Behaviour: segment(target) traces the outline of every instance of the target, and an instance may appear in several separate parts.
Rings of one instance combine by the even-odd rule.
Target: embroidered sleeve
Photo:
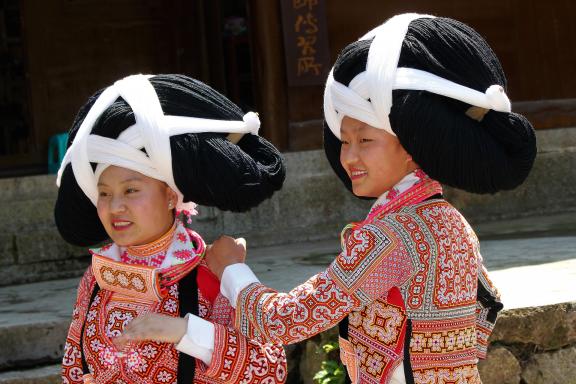
[[[66,384],[71,383],[83,384],[83,375],[81,359],[80,344],[80,335],[82,330],[82,326],[85,320],[87,309],[92,291],[95,281],[90,266],[82,278],[79,285],[77,293],[77,297],[72,315],[72,321],[68,333],[64,347],[64,354],[62,362],[62,382]]]
[[[359,301],[354,297],[345,293],[324,271],[287,293],[279,293],[258,283],[252,284],[242,291],[238,299],[236,313],[236,325],[243,334],[280,344],[290,344],[303,340],[334,326],[352,311],[360,305]]]
[[[268,382],[273,383],[285,383],[287,375],[287,365],[285,353],[281,346],[269,343],[263,344],[247,338],[234,329],[220,324],[215,324],[215,338],[214,351],[211,363],[207,368],[204,375],[226,383]]]
[[[489,337],[495,325],[498,312],[504,307],[500,300],[500,296],[498,291],[488,277],[488,272],[480,261],[480,269],[478,277],[478,286],[476,308],[476,328],[477,340],[478,358],[482,359],[486,358]]]
[[[284,350],[281,345],[262,342],[256,339],[249,339],[231,327],[234,317],[234,312],[229,303],[223,296],[219,295],[214,304],[213,311],[210,318],[214,325],[214,350],[210,364],[207,366],[201,362],[198,366],[202,371],[202,375],[222,383],[247,383],[257,382],[284,383],[287,376],[287,363]]]
[[[394,230],[384,222],[366,224],[358,229],[350,230],[342,236],[342,252],[331,265],[328,270],[328,275],[345,293],[355,296],[364,306],[381,297],[386,295],[393,286],[401,286],[409,277],[413,269],[412,262],[406,251],[402,242]]]
[[[242,291],[237,301],[236,324],[243,333],[252,337],[261,337],[276,343],[289,344],[303,340],[334,326],[352,311],[357,310],[386,294],[394,286],[402,284],[407,278],[412,269],[412,264],[406,255],[400,242],[386,226],[369,224],[350,231],[345,230],[341,253],[326,271],[321,272],[288,293],[279,293],[258,283],[253,284]]]

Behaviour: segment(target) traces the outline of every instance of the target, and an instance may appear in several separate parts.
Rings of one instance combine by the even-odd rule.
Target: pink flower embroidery
[[[185,234],[183,233],[178,233],[177,236],[178,241],[180,241],[182,243],[186,243],[187,238]]]
[[[386,198],[387,201],[390,201],[394,199],[398,196],[399,192],[398,189],[394,188],[392,188],[388,193],[387,197]]]
[[[187,250],[178,250],[173,252],[174,256],[179,259],[184,260],[190,259],[192,255],[191,251]]]

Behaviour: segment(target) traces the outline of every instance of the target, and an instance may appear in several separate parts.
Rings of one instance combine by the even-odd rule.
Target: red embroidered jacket
[[[259,335],[274,342],[289,344],[305,339],[334,326],[349,314],[348,340],[340,339],[341,357],[353,382],[370,383],[386,383],[397,364],[408,364],[406,383],[480,383],[477,367],[478,358],[485,358],[488,337],[494,325],[497,311],[501,308],[497,293],[487,277],[479,251],[479,242],[471,227],[457,210],[443,199],[428,199],[441,192],[441,185],[424,175],[422,180],[384,205],[375,207],[364,222],[344,228],[341,252],[327,270],[318,274],[288,293],[278,293],[260,284],[252,284],[241,292],[237,301],[237,325],[245,335]]]
[[[140,314],[150,311],[172,316],[179,316],[178,283],[170,285],[159,301],[152,301],[123,294],[131,289],[141,290],[148,277],[129,272],[136,266],[119,263],[101,264],[104,272],[98,275],[105,279],[104,284],[123,284],[124,290],[115,292],[101,287],[88,309],[89,302],[96,283],[96,279],[93,270],[95,263],[106,259],[96,257],[84,275],[80,283],[72,320],[65,346],[62,367],[62,383],[84,383],[79,338],[83,337],[83,352],[95,383],[131,383],[138,384],[161,383],[176,383],[179,353],[172,344],[149,341],[135,343],[120,355],[111,342],[111,338],[119,335],[126,324]],[[280,383],[286,380],[287,370],[285,353],[281,346],[248,339],[233,328],[234,312],[227,299],[219,294],[219,283],[216,279],[215,289],[209,289],[212,282],[207,268],[202,261],[197,267],[199,316],[215,324],[215,335],[214,350],[209,367],[197,358],[194,383]],[[187,230],[180,225],[176,236],[184,243],[188,242]],[[181,257],[182,252],[175,250],[176,257]],[[114,270],[115,264],[120,269]]]

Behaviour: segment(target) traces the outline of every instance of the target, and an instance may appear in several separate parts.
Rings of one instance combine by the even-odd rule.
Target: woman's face
[[[351,180],[354,194],[358,196],[369,197],[378,197],[390,189],[405,176],[417,168],[411,157],[402,146],[397,137],[390,134],[383,130],[371,126],[358,120],[345,116],[342,121],[341,130],[341,150],[340,161]]]
[[[115,166],[109,166],[101,175],[98,182],[98,196],[97,209],[98,215],[107,233],[114,242],[121,246],[131,246],[149,243],[159,238],[171,228],[174,219],[172,207],[177,204],[177,194],[163,182],[143,175],[135,171]]]

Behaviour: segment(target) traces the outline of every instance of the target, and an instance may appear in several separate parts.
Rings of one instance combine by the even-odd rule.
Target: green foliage
[[[339,360],[339,347],[337,341],[329,341],[321,346],[326,358],[321,364],[321,369],[313,377],[314,382],[318,384],[344,384],[346,375],[347,375],[346,370]]]

